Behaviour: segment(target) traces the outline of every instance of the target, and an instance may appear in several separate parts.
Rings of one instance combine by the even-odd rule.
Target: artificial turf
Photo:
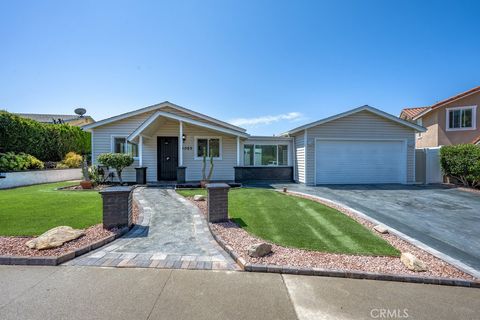
[[[31,236],[38,235],[54,227],[63,225],[70,226],[74,228],[83,228],[100,223],[102,221],[101,198],[97,191],[73,191],[55,190],[57,188],[75,184],[71,182],[56,183],[44,184],[5,190],[0,190],[0,236]]]
[[[364,255],[399,256],[399,251],[374,233],[341,212],[314,201],[284,194],[269,189],[251,188],[230,189],[229,198],[229,217],[247,231],[261,238],[283,246],[333,253],[340,253]],[[178,189],[177,192],[184,196],[192,196],[196,194],[206,194],[205,190],[197,189]]]

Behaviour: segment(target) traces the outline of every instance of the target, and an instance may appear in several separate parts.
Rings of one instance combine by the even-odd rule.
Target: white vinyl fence
[[[441,169],[440,160],[440,147],[436,147],[434,148],[428,148],[416,149],[415,152],[416,179],[417,183],[430,184],[439,183],[443,183],[443,174]]]
[[[55,169],[51,170],[44,170],[26,171],[12,172],[2,173],[3,178],[0,176],[0,189],[4,189],[37,184],[55,182],[73,180],[78,180],[82,179],[82,173],[81,169]]]

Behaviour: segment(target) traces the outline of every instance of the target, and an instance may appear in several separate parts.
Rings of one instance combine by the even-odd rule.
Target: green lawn
[[[74,184],[71,182],[54,183],[38,185],[5,190],[0,190],[0,236],[29,236],[38,235],[56,226],[65,225],[75,228],[84,228],[102,222],[101,197],[97,191],[67,191],[55,190],[56,188]]]
[[[286,247],[292,247],[325,252],[367,255],[382,255],[399,256],[399,251],[369,230],[342,213],[313,201],[283,194],[272,190],[242,188],[240,189],[231,189],[229,196],[229,214],[232,219],[249,232],[259,237]],[[196,194],[206,194],[205,190],[180,190],[176,191],[185,196],[192,196]]]

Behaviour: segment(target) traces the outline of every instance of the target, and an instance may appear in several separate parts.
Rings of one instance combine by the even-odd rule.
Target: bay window
[[[288,145],[276,145],[261,144],[257,145],[251,144],[245,144],[244,147],[244,166],[288,166]]]
[[[446,124],[447,130],[453,131],[458,130],[467,130],[471,129],[472,130],[476,129],[476,106],[470,106],[468,107],[463,107],[447,108],[446,111]]]

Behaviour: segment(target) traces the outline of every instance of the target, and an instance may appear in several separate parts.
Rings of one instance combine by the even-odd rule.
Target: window
[[[476,129],[476,106],[472,106],[470,107],[465,107],[447,108],[446,113],[447,111],[446,119],[447,117],[447,129],[452,131],[457,130],[463,130]]]
[[[288,145],[262,145],[245,144],[244,147],[244,166],[284,166],[288,165]]]
[[[126,137],[114,137],[113,140],[113,146],[112,151],[115,153],[126,153],[131,155],[134,157],[138,157],[138,145],[130,142],[127,142]]]
[[[221,158],[221,139],[217,137],[196,137],[195,140],[196,159],[203,159],[205,153],[207,157],[211,157],[219,159]]]

